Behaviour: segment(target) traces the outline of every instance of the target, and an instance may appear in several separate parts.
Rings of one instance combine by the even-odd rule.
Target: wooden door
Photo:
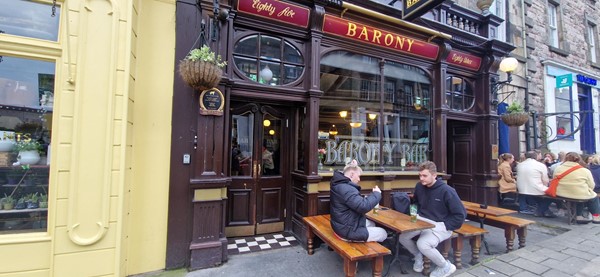
[[[232,180],[228,193],[226,232],[227,237],[246,236],[283,231],[285,218],[286,183],[289,175],[289,134],[289,118],[288,111],[284,108],[265,105],[232,102],[231,119],[230,118],[231,133],[230,137],[232,148],[230,152],[231,157],[230,172]]]
[[[476,189],[474,182],[474,165],[473,165],[475,153],[474,137],[472,124],[470,123],[448,120],[448,153],[447,157],[448,173],[452,175],[450,183],[456,190],[462,200],[475,201]]]

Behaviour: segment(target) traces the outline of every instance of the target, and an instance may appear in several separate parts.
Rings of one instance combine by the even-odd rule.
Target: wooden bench
[[[576,222],[576,207],[578,203],[584,203],[590,200],[588,199],[575,199],[557,196],[558,197],[552,197],[547,195],[544,195],[540,196],[536,196],[554,201],[558,201],[564,205],[566,209],[567,213],[568,223],[570,225]]]
[[[504,229],[505,233],[506,242],[507,248],[507,253],[513,250],[515,236],[515,232],[519,238],[519,248],[525,247],[526,242],[527,226],[536,222],[529,220],[516,217],[508,216],[501,216],[497,217],[489,215],[485,218],[485,224],[488,225]],[[467,212],[467,218],[474,220],[479,220],[476,214],[471,212]]]
[[[450,239],[448,239],[440,243],[438,247],[442,255],[446,259],[448,259],[450,248],[452,247],[454,251],[454,264],[458,269],[462,268],[462,252],[464,239],[469,238],[471,247],[472,255],[471,264],[475,264],[478,263],[481,244],[482,235],[488,233],[487,230],[467,224],[463,224],[460,229],[454,231]],[[429,274],[431,266],[428,258],[424,257],[424,269],[423,274],[425,275]]]
[[[321,239],[344,259],[344,270],[345,276],[355,276],[357,268],[357,262],[360,260],[372,260],[373,276],[380,277],[383,269],[383,256],[391,254],[391,251],[377,242],[349,242],[339,239],[334,233],[330,224],[330,215],[316,215],[302,218],[307,228],[308,245],[307,249],[309,256],[314,253],[313,247],[314,243],[314,235],[316,235]]]

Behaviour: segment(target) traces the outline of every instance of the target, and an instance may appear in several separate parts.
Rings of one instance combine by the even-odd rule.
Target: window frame
[[[588,44],[587,58],[589,63],[596,66],[596,67],[600,67],[600,38],[598,32],[598,25],[594,22],[590,20],[586,20],[586,41]]]
[[[564,101],[568,103],[569,110],[569,114],[563,115],[556,115],[556,137],[561,138],[574,139],[573,129],[574,123],[573,116],[574,118],[573,107],[573,90],[572,86],[568,87],[568,92],[560,92],[561,89],[567,89],[567,87],[559,88],[555,88],[554,102],[554,106],[555,112],[559,112],[557,108],[557,100]],[[558,126],[560,118],[570,121],[569,127],[570,125],[570,130],[565,130],[565,134],[572,134],[570,135],[559,135],[558,130],[559,126]],[[558,97],[563,94],[567,94],[567,97]]]
[[[459,112],[467,112],[472,110],[475,105],[477,97],[473,88],[473,84],[463,77],[458,75],[447,74],[445,84],[450,80],[451,83],[453,78],[461,79],[460,91],[455,91],[454,92],[452,82],[450,86],[446,85],[444,96],[444,100],[443,102],[445,107],[452,111]],[[461,105],[461,109],[454,108],[454,99],[460,98]],[[467,105],[466,98],[472,98],[470,105]],[[464,92],[468,89],[470,89],[471,95]],[[449,95],[451,100],[448,101]]]

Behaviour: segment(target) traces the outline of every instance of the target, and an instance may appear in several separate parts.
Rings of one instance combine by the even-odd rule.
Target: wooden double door
[[[232,102],[230,116],[231,138],[230,163],[231,183],[228,189],[226,228],[226,236],[230,237],[245,236],[283,231],[286,217],[286,191],[289,180],[290,146],[289,108],[283,107],[243,102]]]

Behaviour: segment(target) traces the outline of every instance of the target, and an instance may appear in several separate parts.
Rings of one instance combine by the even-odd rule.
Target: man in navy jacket
[[[361,188],[358,184],[362,170],[357,164],[356,160],[354,160],[345,167],[343,173],[338,171],[334,172],[331,182],[330,212],[331,216],[331,225],[336,235],[342,239],[352,241],[384,241],[387,237],[387,233],[383,228],[375,227],[374,223],[366,218],[365,214],[376,206],[381,201],[381,190],[375,185],[372,193],[365,197],[360,194]]]
[[[422,272],[423,268],[423,255],[429,258],[438,267],[429,275],[433,277],[446,277],[451,275],[456,269],[454,265],[445,259],[436,248],[439,243],[451,237],[452,231],[460,228],[466,217],[466,212],[462,203],[455,190],[440,180],[437,180],[437,167],[432,161],[426,161],[419,166],[419,176],[420,182],[416,184],[413,199],[418,208],[418,219],[434,224],[435,228],[418,231],[403,233],[399,235],[399,242],[410,252],[415,256],[415,261],[412,269],[417,272]],[[416,243],[412,240],[416,235],[420,235]]]

